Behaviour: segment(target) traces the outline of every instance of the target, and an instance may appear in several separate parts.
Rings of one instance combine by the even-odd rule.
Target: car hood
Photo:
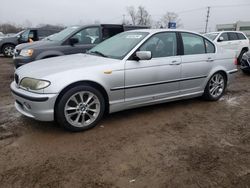
[[[14,40],[18,37],[14,36],[2,36],[4,37],[0,37],[2,41],[7,41]]]
[[[57,57],[40,60],[32,62],[22,66],[16,70],[16,74],[18,74],[21,78],[24,77],[29,77],[41,79],[41,78],[45,78],[51,75],[59,74],[63,72],[71,72],[71,70],[74,75],[74,70],[83,70],[83,71],[89,68],[104,66],[119,62],[121,60],[119,60],[92,55],[84,54],[76,54],[72,55],[62,56]]]
[[[44,41],[39,41],[28,43],[18,44],[20,45],[16,46],[16,48],[17,50],[28,49],[45,48],[44,47],[52,46],[58,43],[54,41],[50,41],[46,40]]]

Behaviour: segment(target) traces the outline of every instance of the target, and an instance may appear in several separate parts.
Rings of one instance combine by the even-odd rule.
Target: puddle
[[[240,101],[239,97],[233,97],[225,96],[221,98],[220,101],[222,101],[226,102],[227,105],[232,106],[239,106],[240,105]]]

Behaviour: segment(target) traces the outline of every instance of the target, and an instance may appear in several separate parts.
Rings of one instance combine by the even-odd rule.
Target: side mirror
[[[76,38],[70,38],[69,41],[70,45],[73,46],[75,45],[73,44],[76,44],[80,41]]]
[[[138,59],[141,60],[150,60],[152,58],[152,54],[151,51],[137,51],[136,53],[136,57],[140,58]]]
[[[218,42],[220,42],[224,41],[224,39],[221,35],[221,37],[219,37]]]

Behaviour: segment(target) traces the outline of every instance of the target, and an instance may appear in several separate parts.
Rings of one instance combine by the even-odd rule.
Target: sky
[[[136,7],[142,5],[148,10],[154,20],[159,20],[161,16],[168,11],[174,12],[178,13],[184,29],[196,31],[204,31],[205,25],[207,6],[211,6],[211,12],[208,27],[209,31],[214,31],[217,24],[232,23],[238,21],[250,21],[250,0],[167,0],[0,0],[0,23],[12,23],[26,25],[32,24],[33,27],[39,24],[61,24],[67,26],[71,25],[92,23],[96,21],[103,23],[121,23],[124,14],[127,20],[128,18],[126,8],[129,6],[134,6]]]

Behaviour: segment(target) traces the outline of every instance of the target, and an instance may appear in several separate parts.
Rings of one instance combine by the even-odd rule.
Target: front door
[[[175,96],[179,94],[179,82],[181,67],[181,58],[177,54],[177,38],[175,32],[162,32],[154,35],[143,44],[137,51],[151,51],[152,55],[152,60],[130,60],[126,61],[125,68],[125,101],[132,105],[135,103],[147,103],[151,101],[155,101]]]

